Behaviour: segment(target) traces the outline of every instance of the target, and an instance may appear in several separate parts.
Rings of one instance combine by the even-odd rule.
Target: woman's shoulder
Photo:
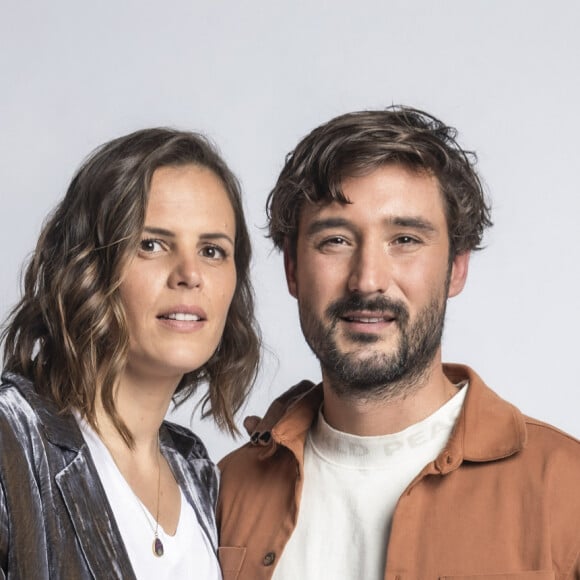
[[[34,406],[35,392],[31,382],[19,375],[5,371],[2,375],[0,383],[0,416],[21,421],[23,416],[29,416],[34,413]]]
[[[187,459],[202,459],[209,460],[209,458],[206,447],[200,438],[188,428],[178,424],[168,421],[163,421],[163,429],[161,434],[163,443],[170,446],[177,451]]]
[[[74,418],[70,413],[60,413],[55,403],[39,394],[30,380],[17,374],[9,372],[3,372],[0,383],[0,434],[4,437],[16,434],[22,439],[26,438],[31,439],[46,438],[59,447],[77,450],[82,444],[82,436]]]
[[[33,471],[35,453],[39,449],[44,449],[44,444],[40,442],[44,437],[44,431],[41,427],[42,422],[35,404],[35,392],[30,382],[22,377],[9,373],[3,373],[0,383],[0,448],[3,452],[0,456],[0,474],[4,482],[8,478],[12,478],[14,484],[18,485],[16,474],[26,473],[26,465]]]

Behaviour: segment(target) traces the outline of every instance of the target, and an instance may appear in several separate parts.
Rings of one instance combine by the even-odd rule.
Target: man
[[[491,578],[495,580],[580,578],[580,444],[550,426],[529,418],[493,393],[471,368],[441,363],[441,340],[447,299],[463,291],[471,251],[478,249],[490,217],[471,154],[462,150],[455,140],[455,131],[424,112],[397,106],[387,110],[353,113],[333,119],[304,138],[289,157],[269,200],[270,235],[277,247],[283,250],[289,292],[297,299],[303,335],[322,365],[322,385],[301,382],[274,402],[263,419],[246,419],[251,441],[221,461],[222,479],[218,515],[224,579],[319,579],[406,580]]]

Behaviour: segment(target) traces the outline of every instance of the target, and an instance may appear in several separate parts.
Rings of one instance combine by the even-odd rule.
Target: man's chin
[[[398,337],[391,336],[387,338],[377,333],[346,333],[340,336],[336,342],[337,349],[340,354],[358,356],[391,355],[398,347]]]

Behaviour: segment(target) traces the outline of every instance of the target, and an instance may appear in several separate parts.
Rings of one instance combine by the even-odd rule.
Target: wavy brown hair
[[[234,211],[236,224],[235,259],[237,283],[219,347],[206,364],[183,377],[175,392],[174,403],[180,404],[192,395],[201,383],[207,383],[207,391],[201,402],[203,417],[212,416],[220,428],[236,434],[234,416],[243,403],[255,379],[259,357],[259,333],[255,322],[253,292],[249,276],[251,244],[243,213],[239,182],[210,142],[202,135],[164,128],[155,128],[138,131],[105,144],[92,153],[75,175],[63,199],[45,222],[35,250],[25,271],[23,296],[10,314],[2,334],[5,369],[29,378],[38,392],[54,401],[61,412],[77,409],[96,429],[95,400],[99,391],[104,408],[128,445],[132,446],[132,436],[115,408],[115,388],[126,364],[129,335],[119,288],[125,268],[136,253],[143,229],[152,174],[158,167],[194,164],[209,169],[222,181]]]
[[[476,157],[473,152],[463,150],[456,141],[457,131],[424,111],[404,106],[393,106],[383,110],[353,112],[337,117],[315,129],[303,139],[288,156],[278,180],[267,201],[270,236],[278,248],[282,249],[287,239],[290,243],[290,249],[294,252],[301,209],[305,203],[349,202],[340,188],[344,178],[365,175],[383,164],[401,164],[412,170],[434,175],[438,181],[445,205],[450,245],[450,261],[457,254],[480,248],[484,230],[491,225],[490,208],[486,200],[481,182],[475,170]]]

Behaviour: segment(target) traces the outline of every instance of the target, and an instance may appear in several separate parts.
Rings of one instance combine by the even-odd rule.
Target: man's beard
[[[415,320],[411,322],[407,308],[402,303],[383,296],[367,299],[358,294],[352,294],[331,304],[324,314],[329,323],[317,318],[306,304],[299,304],[301,328],[308,344],[319,360],[332,388],[338,395],[350,398],[391,400],[409,395],[420,387],[440,346],[443,330],[446,305],[445,295],[433,295],[431,302],[422,310],[418,312]],[[344,332],[344,337],[357,349],[352,352],[342,352],[337,345],[337,326],[342,317],[354,311],[383,312],[387,311],[396,318],[388,334],[398,332],[398,340],[390,352],[372,351],[373,345],[379,345],[384,339],[380,334]],[[369,348],[368,354],[363,351],[366,344]]]

